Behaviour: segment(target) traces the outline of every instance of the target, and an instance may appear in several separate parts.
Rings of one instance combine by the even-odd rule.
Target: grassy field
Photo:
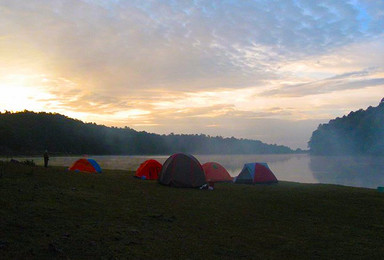
[[[384,194],[375,190],[326,185],[315,185],[281,182],[277,185],[255,186],[228,184],[215,184],[215,191],[171,188],[160,185],[153,181],[144,181],[133,178],[133,172],[107,170],[98,175],[68,172],[64,167],[45,168],[6,164],[0,180],[0,259],[198,259],[318,259],[378,259],[384,257]]]

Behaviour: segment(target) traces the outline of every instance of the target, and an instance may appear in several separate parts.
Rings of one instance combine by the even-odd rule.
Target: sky
[[[318,125],[356,110],[378,105],[384,96],[384,0],[326,0],[322,1],[296,0],[99,0],[0,0],[0,111],[41,111],[58,113],[87,122],[119,127],[127,126],[136,130],[162,134],[180,133],[255,139],[268,143],[286,145],[294,149],[299,148],[305,149],[312,133]]]

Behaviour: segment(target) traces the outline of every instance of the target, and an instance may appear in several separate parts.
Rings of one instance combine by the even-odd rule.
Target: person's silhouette
[[[49,159],[48,151],[46,149],[43,156],[44,158],[44,167],[48,167],[48,163]]]

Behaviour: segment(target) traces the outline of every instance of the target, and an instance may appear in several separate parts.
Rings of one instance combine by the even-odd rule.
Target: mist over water
[[[384,157],[374,156],[336,156],[332,157],[320,156],[311,156],[309,165],[314,177],[318,180],[319,183],[328,183],[359,187],[377,188],[379,186],[384,186]]]
[[[373,188],[380,186],[384,186],[384,156],[311,156],[307,154],[280,154],[276,155],[194,155],[202,164],[208,162],[217,162],[224,166],[233,178],[237,176],[245,163],[256,162],[266,162],[279,180],[306,183],[319,183],[334,184],[358,187]],[[135,171],[141,163],[148,159],[154,159],[162,163],[170,156],[158,156],[160,155],[146,156],[89,156],[97,161],[103,169],[117,169]],[[79,157],[51,157],[49,165],[70,167]],[[43,158],[16,158],[19,160],[32,159],[39,165],[43,165]]]

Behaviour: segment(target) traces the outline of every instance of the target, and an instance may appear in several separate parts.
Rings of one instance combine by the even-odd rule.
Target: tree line
[[[355,112],[351,112],[346,116],[329,121],[327,124],[322,124],[314,131],[308,144],[311,154],[322,155],[384,155],[384,97],[377,107],[369,107],[365,110],[361,109]]]
[[[104,126],[93,123],[86,123],[60,114],[42,112],[38,113],[26,111],[13,113],[9,112],[0,113],[0,155],[35,155],[47,150],[52,154],[61,155],[78,155],[87,154],[100,155],[171,154],[178,152],[201,154],[264,154],[293,153],[294,151],[288,147],[274,144],[266,144],[258,140],[227,138],[219,136],[213,137],[202,134],[176,134],[162,135],[135,130],[128,127],[121,128]]]

